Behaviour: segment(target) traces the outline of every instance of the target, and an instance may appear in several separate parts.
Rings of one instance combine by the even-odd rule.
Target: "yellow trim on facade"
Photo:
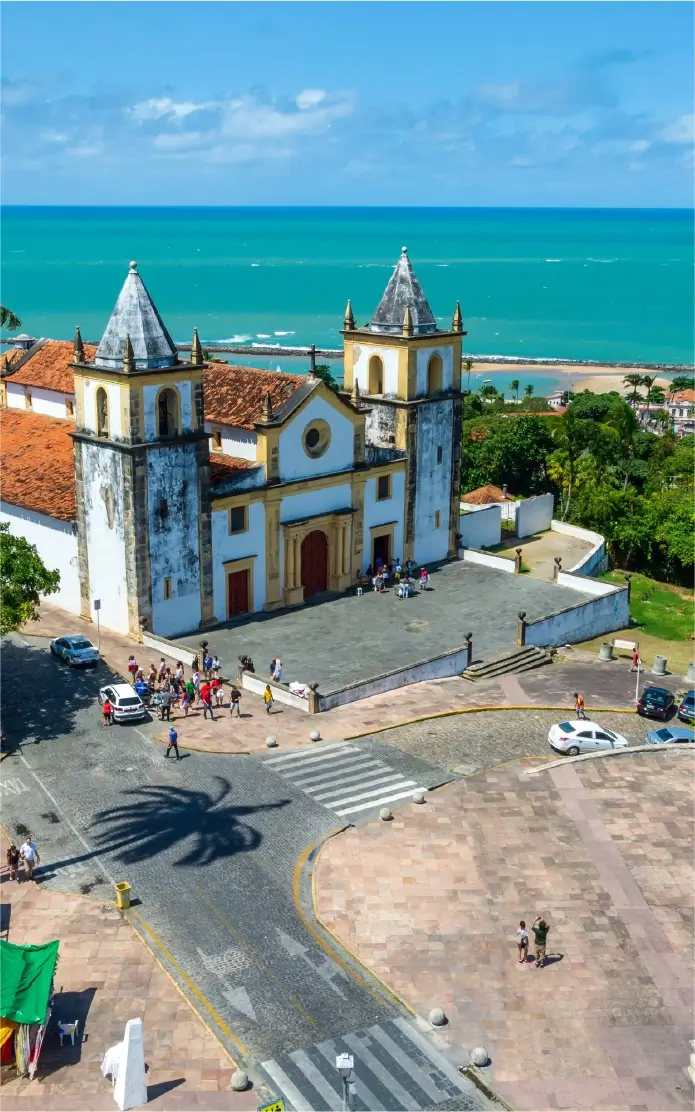
[[[233,494],[216,497],[212,494],[212,511],[216,512],[244,502],[275,501],[296,494],[350,483],[353,487],[359,477],[364,476],[364,480],[386,474],[392,475],[405,470],[406,459],[398,459],[377,466],[319,476],[308,479],[296,480],[253,488]]]
[[[257,557],[255,556],[244,558],[225,561],[223,563],[225,575],[225,606],[226,620],[231,620],[233,616],[229,612],[229,577],[234,573],[248,571],[248,609],[247,613],[252,614],[254,611],[254,569],[255,561]]]
[[[285,584],[283,593],[285,606],[299,605],[304,602],[304,589],[301,583],[301,546],[306,537],[314,531],[321,531],[326,535],[328,548],[327,555],[328,560],[327,579],[328,590],[339,592],[346,589],[351,581],[351,510],[345,509],[321,514],[296,523],[281,523],[284,543]]]

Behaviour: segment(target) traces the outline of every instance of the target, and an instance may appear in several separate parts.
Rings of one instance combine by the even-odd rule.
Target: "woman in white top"
[[[525,921],[521,920],[516,933],[517,935],[517,942],[519,955],[518,959],[519,963],[525,963],[527,959],[529,937],[525,925]]]

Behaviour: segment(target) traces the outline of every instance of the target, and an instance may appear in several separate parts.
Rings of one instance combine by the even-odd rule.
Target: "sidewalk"
[[[115,1109],[110,1081],[102,1077],[100,1067],[106,1049],[121,1041],[128,1018],[143,1018],[149,1107],[165,1110],[201,1109],[210,1112],[249,1112],[257,1107],[260,1096],[252,1090],[237,1094],[229,1089],[235,1065],[115,907],[80,896],[68,896],[43,889],[40,882],[11,883],[6,866],[0,874],[4,925],[10,924],[5,938],[16,944],[38,944],[57,938],[61,942],[55,982],[58,1012],[66,1022],[80,1019],[80,1045],[59,1047],[53,1021],[42,1049],[38,1079],[18,1078],[12,1066],[3,1067],[2,1112],[61,1110],[92,1112]],[[8,842],[1,832],[0,851],[4,862]]]

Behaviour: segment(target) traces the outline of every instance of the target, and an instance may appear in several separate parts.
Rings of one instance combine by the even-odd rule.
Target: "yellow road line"
[[[178,975],[195,997],[202,1005],[214,1021],[236,1048],[242,1058],[248,1058],[248,1052],[246,1048],[236,1037],[222,1018],[198,987],[185,972],[152,928],[137,910],[131,907],[127,914],[128,918],[134,917],[175,970]],[[217,1037],[203,1017],[193,1008],[208,1030]],[[149,944],[144,940],[157,961],[157,955]],[[162,964],[158,962],[165,972],[169,973]],[[171,978],[175,985],[175,978]]]
[[[410,719],[363,732],[345,736],[344,741],[354,740],[395,729],[405,726],[452,716],[499,711],[559,711],[566,715],[569,711],[567,706],[549,705],[517,705],[498,704],[475,707],[468,707],[439,712]],[[609,713],[636,714],[635,708],[600,707],[598,708],[586,708],[596,714]]]

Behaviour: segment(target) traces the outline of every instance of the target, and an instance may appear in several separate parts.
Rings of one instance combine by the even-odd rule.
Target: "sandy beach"
[[[537,384],[535,394],[543,397],[545,381],[552,380],[551,390],[571,388],[575,393],[585,389],[595,392],[607,392],[613,390],[626,394],[631,391],[623,382],[626,375],[632,373],[648,375],[655,373],[647,367],[635,367],[617,373],[614,369],[588,365],[580,368],[572,365],[506,364],[487,363],[473,363],[471,370],[471,389],[476,390],[484,379],[490,378],[500,391],[510,394],[509,383],[516,378],[520,380],[522,390],[526,382],[533,381]],[[669,386],[670,377],[656,376],[655,383],[665,388]],[[462,380],[466,383],[466,371]]]

